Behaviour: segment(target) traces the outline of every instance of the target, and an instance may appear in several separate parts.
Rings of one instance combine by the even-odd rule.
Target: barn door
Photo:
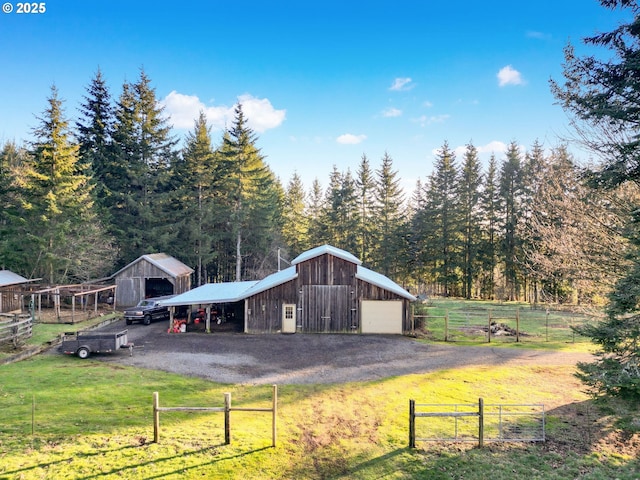
[[[347,285],[307,285],[303,287],[303,331],[308,332],[340,332],[349,331],[351,314],[350,305],[350,287]]]
[[[283,304],[282,313],[282,333],[296,333],[296,304]]]

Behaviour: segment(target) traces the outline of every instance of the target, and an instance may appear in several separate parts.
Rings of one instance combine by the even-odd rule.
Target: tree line
[[[565,144],[547,151],[537,141],[526,153],[514,140],[500,159],[493,154],[485,170],[472,142],[459,159],[445,141],[436,155],[432,173],[418,181],[412,193],[403,192],[391,155],[385,152],[376,168],[364,154],[355,173],[334,166],[325,189],[317,178],[307,190],[297,172],[284,186],[268,166],[239,103],[233,121],[214,146],[205,114],[201,112],[180,148],[149,78],[143,70],[135,83],[124,83],[118,99],[114,100],[100,70],[87,87],[74,125],[69,122],[55,86],[27,144],[5,143],[0,153],[0,230],[0,264],[23,275],[53,283],[83,281],[103,277],[146,253],[164,251],[194,268],[194,284],[261,278],[275,270],[281,257],[289,260],[309,248],[328,243],[356,254],[366,266],[391,277],[417,293],[507,300],[595,302],[610,288],[625,261],[624,225],[628,224],[630,191],[622,187],[594,194]]]

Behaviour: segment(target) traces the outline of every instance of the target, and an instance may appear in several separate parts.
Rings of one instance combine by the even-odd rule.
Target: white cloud
[[[423,115],[419,117],[412,119],[413,122],[418,123],[423,127],[433,124],[438,123],[443,123],[451,117],[449,114],[443,114],[431,116]]]
[[[383,117],[398,117],[402,115],[402,110],[400,110],[396,108],[391,107],[383,111],[382,114]]]
[[[395,78],[389,90],[396,91],[404,91],[412,89],[416,85],[411,83],[412,79],[408,77]]]
[[[424,103],[423,101],[423,107],[428,108],[429,108],[433,107],[433,103],[429,101],[425,101]]]
[[[246,94],[239,97],[239,102],[242,106],[246,118],[248,126],[257,132],[261,133],[269,129],[275,128],[282,124],[286,116],[286,110],[276,110],[268,99],[260,99]]]
[[[509,85],[520,85],[525,84],[520,72],[516,70],[510,65],[504,67],[498,72],[497,77],[499,82],[499,86],[501,87]]]
[[[477,151],[479,155],[484,155],[487,159],[491,154],[495,154],[498,158],[500,154],[501,154],[507,151],[508,145],[503,142],[494,140],[484,145],[479,146],[475,145]],[[467,147],[466,145],[459,145],[454,150],[456,157],[461,158],[466,151]],[[440,150],[434,150],[434,152],[438,152]]]
[[[196,95],[187,95],[179,93],[174,90],[163,99],[159,103],[170,117],[170,121],[176,129],[191,129],[201,110],[205,113],[209,125],[216,129],[224,129],[233,121],[235,106],[206,106]],[[286,117],[286,110],[276,110],[268,99],[261,99],[245,94],[238,98],[239,103],[243,105],[243,110],[248,126],[257,132],[261,133],[269,129],[279,127]]]
[[[355,135],[351,134],[347,133],[349,134],[344,134],[337,137],[336,141],[341,144],[349,144],[353,145],[358,144],[365,140],[367,136],[362,134],[360,135]]]

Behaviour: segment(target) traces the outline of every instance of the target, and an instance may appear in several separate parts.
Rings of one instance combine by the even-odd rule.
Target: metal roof
[[[411,301],[415,301],[416,297],[412,295],[402,287],[387,277],[381,274],[368,269],[358,264],[356,278],[372,284],[384,289],[390,291]]]
[[[167,300],[159,302],[161,305],[170,306],[208,304],[237,302],[247,297],[244,294],[248,289],[259,282],[257,281],[244,281],[240,282],[210,283],[193,289]]]
[[[352,254],[344,250],[325,244],[302,253],[291,262],[292,266],[297,264],[325,254],[330,254],[337,257],[358,265],[363,264],[360,260]]]
[[[111,276],[114,277],[144,259],[169,275],[175,278],[193,273],[193,269],[171,256],[164,253],[156,253],[154,254],[149,254],[143,255],[118,271]]]
[[[0,270],[0,287],[13,285],[32,282],[36,280],[29,280],[11,271],[7,270]]]

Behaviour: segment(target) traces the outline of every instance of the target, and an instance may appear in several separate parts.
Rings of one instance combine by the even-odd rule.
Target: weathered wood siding
[[[245,332],[250,333],[274,333],[282,331],[282,310],[284,304],[296,304],[296,331],[303,333],[359,333],[361,328],[360,323],[360,300],[403,300],[403,331],[410,331],[409,301],[394,293],[356,278],[357,264],[326,254],[301,263],[296,266],[298,277],[281,285],[247,298]]]
[[[123,270],[115,277],[117,301],[118,307],[133,306],[146,297],[145,286],[145,280],[151,278],[158,278],[165,279],[173,285],[173,294],[179,294],[190,290],[191,284],[190,275],[186,275],[175,277],[168,274],[163,270],[144,259],[133,264],[129,267]]]
[[[275,333],[282,330],[282,304],[297,304],[298,295],[296,281],[292,280],[283,284],[252,296],[247,299],[246,312],[246,333]]]
[[[25,286],[8,286],[3,288],[0,292],[0,313],[17,312],[21,312],[23,299],[22,290]]]

